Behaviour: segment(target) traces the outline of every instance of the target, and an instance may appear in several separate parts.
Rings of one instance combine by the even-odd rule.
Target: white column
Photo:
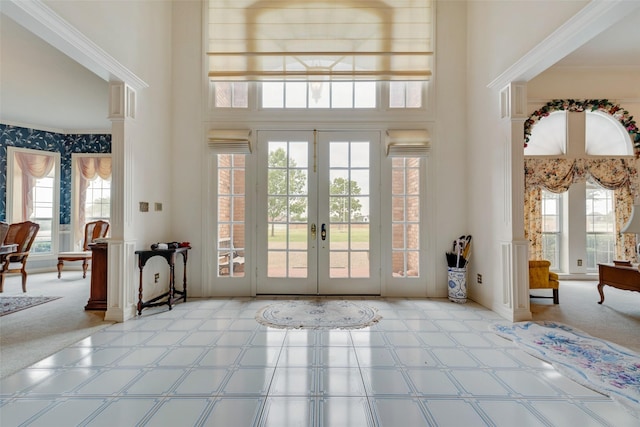
[[[503,288],[498,296],[497,309],[501,315],[514,321],[527,320],[531,319],[528,276],[528,249],[529,243],[524,236],[524,122],[528,118],[527,109],[527,90],[526,83],[520,83],[512,82],[500,92],[500,109],[505,138],[505,172],[504,219],[507,230],[506,235],[510,235],[511,239],[501,243],[501,256],[502,280]]]
[[[132,166],[133,162],[132,145],[132,136],[135,123],[136,91],[122,82],[109,82],[109,118],[112,122],[112,172],[111,195],[111,238],[108,245],[107,306],[105,320],[121,322],[135,316],[135,280],[136,274],[135,242],[132,231],[133,199],[133,181]]]

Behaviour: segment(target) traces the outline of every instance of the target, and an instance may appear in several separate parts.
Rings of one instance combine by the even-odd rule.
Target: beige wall
[[[504,243],[508,244],[514,238],[510,190],[510,135],[499,119],[499,90],[491,90],[486,86],[573,15],[588,2],[525,1],[519,2],[489,1],[473,1],[468,3],[467,24],[467,81],[468,111],[467,132],[468,206],[467,215],[469,230],[475,240],[469,277],[469,293],[471,298],[488,307],[499,309],[505,286],[501,261],[501,251]],[[483,275],[483,284],[477,284],[475,276],[479,273]],[[513,149],[522,149],[522,142],[514,142]]]
[[[132,206],[131,233],[124,236],[126,240],[134,240],[136,249],[148,249],[151,243],[179,240],[189,240],[189,236],[177,235],[172,228],[177,209],[171,198],[172,184],[176,176],[172,154],[173,141],[172,136],[172,1],[57,1],[45,1],[45,3],[97,45],[146,83],[148,87],[138,91],[136,105],[136,119],[127,127],[125,136],[133,161],[131,165],[131,182],[125,182],[125,186],[131,189],[131,199],[124,202]],[[145,298],[151,297],[162,291],[167,282],[168,269],[163,259],[156,258],[149,261],[145,269]],[[138,205],[141,201],[149,202],[149,212],[139,212]],[[154,286],[152,277],[155,272],[160,274],[162,287]],[[163,203],[163,211],[154,211],[155,202]],[[137,287],[137,271],[130,271],[125,275],[136,278]],[[137,263],[131,263],[132,269],[137,270]]]

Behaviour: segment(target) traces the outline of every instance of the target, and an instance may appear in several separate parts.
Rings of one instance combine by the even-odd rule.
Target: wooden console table
[[[603,286],[608,285],[620,289],[640,292],[640,272],[637,266],[617,266],[609,264],[599,264],[599,282],[597,286],[601,299],[598,303],[602,304],[604,300]]]
[[[139,287],[139,300],[137,306],[138,315],[140,315],[143,308],[164,305],[168,305],[171,311],[172,304],[181,298],[186,302],[187,298],[187,267],[188,251],[192,247],[181,247],[173,249],[139,250],[134,253],[138,255],[138,264],[140,272]],[[151,258],[157,256],[161,256],[166,260],[170,268],[169,277],[169,291],[147,301],[143,301],[143,269],[147,261]],[[182,291],[175,289],[175,272],[174,270],[177,254],[182,254],[184,266]]]

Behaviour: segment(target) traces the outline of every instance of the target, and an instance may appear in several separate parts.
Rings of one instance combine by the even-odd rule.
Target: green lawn
[[[351,227],[351,239],[353,243],[360,242],[360,243],[369,241],[369,227],[367,223],[362,225],[355,225]],[[291,226],[289,240],[291,243],[296,242],[306,242],[307,238],[307,228]],[[348,231],[348,226],[345,225],[342,230],[338,229],[329,236],[332,241],[337,243],[342,242],[347,242],[349,236]],[[269,232],[269,243],[284,243],[286,238],[286,233],[284,229],[279,229],[276,227],[274,235]],[[319,235],[320,230],[316,231]]]

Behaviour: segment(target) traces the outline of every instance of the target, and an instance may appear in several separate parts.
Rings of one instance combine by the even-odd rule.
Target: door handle
[[[311,228],[311,236],[312,240],[315,240],[316,238],[316,227],[315,223],[312,223]]]
[[[321,238],[323,241],[326,240],[326,228],[324,222],[321,226]]]

